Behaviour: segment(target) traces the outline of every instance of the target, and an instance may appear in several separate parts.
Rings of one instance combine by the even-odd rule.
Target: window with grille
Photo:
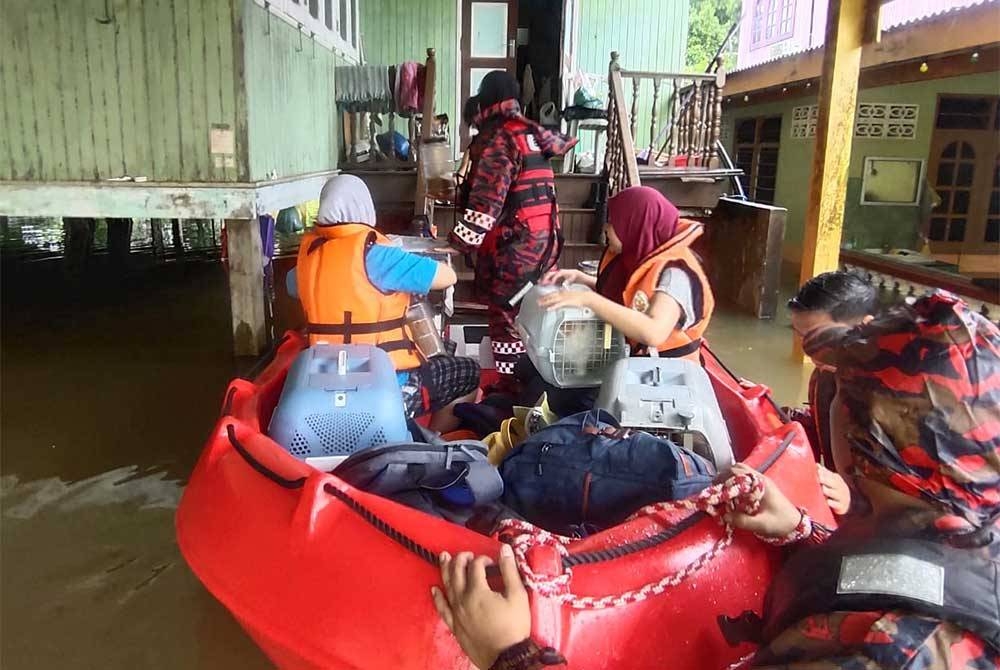
[[[942,202],[935,209],[930,222],[929,235],[930,241],[964,242],[973,186],[975,179],[975,167],[976,155],[974,147],[969,142],[957,141],[947,145],[942,152],[938,163],[935,181],[935,188]]]
[[[993,243],[1000,242],[1000,155],[998,155],[995,160],[993,173],[984,240],[984,242]]]
[[[316,47],[322,46],[342,54],[348,62],[356,62],[359,57],[359,0],[253,0],[274,15],[282,18],[302,33],[303,41],[312,40]]]
[[[781,116],[772,116],[737,120],[735,132],[735,163],[743,172],[741,179],[744,189],[750,199],[757,202],[774,205],[782,120]]]
[[[996,98],[991,96],[976,97],[972,96],[942,96],[939,100],[936,122],[936,128],[951,130],[989,130],[992,121],[995,128],[998,121],[996,117]]]
[[[794,32],[795,10],[795,0],[755,0],[751,28],[751,49],[764,46],[790,38]]]

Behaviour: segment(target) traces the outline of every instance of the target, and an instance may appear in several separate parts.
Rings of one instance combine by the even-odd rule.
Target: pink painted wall
[[[794,23],[792,35],[786,39],[755,47],[751,46],[753,15],[755,0],[743,0],[743,18],[740,28],[737,70],[744,69],[791,54],[800,52],[822,44],[827,12],[828,0],[794,0]]]

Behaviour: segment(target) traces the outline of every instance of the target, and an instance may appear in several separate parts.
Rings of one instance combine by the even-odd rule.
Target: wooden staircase
[[[722,70],[706,75],[630,71],[620,68],[617,53],[613,53],[609,69],[608,145],[603,175],[556,173],[556,189],[565,243],[559,266],[576,268],[580,262],[600,259],[604,245],[592,243],[599,236],[592,194],[598,182],[607,179],[613,193],[630,186],[645,185],[661,191],[687,217],[705,220],[709,228],[703,253],[718,296],[764,319],[773,316],[776,310],[784,210],[730,199],[720,202],[723,195],[736,192],[734,180],[742,171],[722,166],[717,148],[721,122],[721,103],[725,74]],[[418,193],[417,175],[412,171],[348,169],[368,183],[378,212],[380,228],[389,233],[409,233],[415,206],[414,193]],[[653,85],[653,107],[649,135],[640,145],[637,141],[639,103],[643,84]],[[433,216],[440,238],[445,239],[457,216],[453,206],[434,205]],[[664,129],[657,133],[660,90],[670,88]],[[460,271],[461,284],[455,300],[470,296],[471,271]],[[627,108],[624,81],[629,80],[633,98]],[[637,147],[645,147],[646,164],[640,165],[637,155]]]

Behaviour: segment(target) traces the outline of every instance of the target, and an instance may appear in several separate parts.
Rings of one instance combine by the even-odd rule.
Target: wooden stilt
[[[256,220],[226,219],[232,323],[234,342],[234,354],[238,356],[251,356],[259,354],[266,347],[268,338],[266,324],[263,257],[260,230]]]
[[[112,263],[117,266],[123,266],[127,261],[130,250],[133,223],[132,219],[126,218],[106,218],[107,228],[107,246],[109,255]]]
[[[83,272],[88,262],[93,246],[93,241],[96,222],[93,218],[63,217],[64,235],[64,265],[67,275],[72,278],[78,278]]]
[[[183,233],[180,219],[174,218],[171,223],[172,239],[172,246],[178,260],[184,260],[184,250]]]
[[[154,258],[162,259],[165,254],[165,245],[163,233],[163,219],[151,219],[150,224],[152,248]]]
[[[869,0],[831,0],[827,22],[823,68],[819,89],[816,141],[810,183],[810,196],[805,225],[800,284],[820,273],[838,269],[848,171],[850,163],[861,56],[869,18]],[[801,342],[796,337],[793,354],[798,361],[802,359]]]

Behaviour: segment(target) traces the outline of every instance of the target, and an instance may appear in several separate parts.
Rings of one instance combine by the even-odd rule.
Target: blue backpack
[[[645,505],[662,501],[683,499],[696,494],[712,483],[715,472],[711,462],[667,440],[645,433],[626,430],[606,411],[594,410],[566,418],[537,432],[508,455],[500,466],[504,484],[503,503],[536,526],[564,535],[581,536],[616,525]]]

